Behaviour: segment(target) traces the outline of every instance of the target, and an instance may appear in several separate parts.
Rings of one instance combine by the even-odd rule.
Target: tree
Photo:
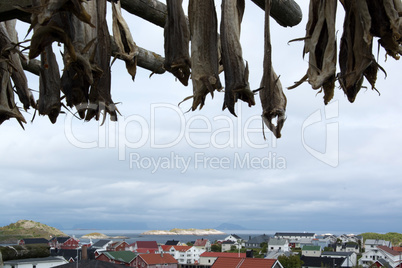
[[[221,252],[222,250],[222,248],[220,244],[215,244],[211,245],[211,251],[214,252]]]
[[[298,255],[292,255],[288,256],[282,255],[278,257],[278,261],[281,263],[284,268],[301,268],[303,263],[300,259],[300,256]]]

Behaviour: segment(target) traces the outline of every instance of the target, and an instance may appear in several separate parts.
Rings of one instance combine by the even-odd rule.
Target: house
[[[264,235],[261,235],[254,237],[250,239],[245,243],[245,247],[248,248],[259,248],[261,247],[261,243],[268,243],[268,242],[271,237],[267,235],[263,234]]]
[[[316,238],[311,240],[312,245],[319,246],[320,246],[323,251],[325,249],[323,248],[329,247],[329,246],[331,243],[332,242],[330,238],[329,237],[327,238]]]
[[[5,261],[3,267],[6,268],[33,268],[31,267],[38,268],[48,268],[68,263],[63,257],[47,257],[43,258],[35,258],[21,259]]]
[[[246,253],[238,253],[220,252],[205,252],[201,254],[199,260],[199,265],[207,265],[211,266],[216,260],[219,257],[223,257],[242,258],[246,258]]]
[[[151,253],[160,252],[161,250],[158,245],[156,241],[137,241],[131,244],[126,247],[126,250],[128,250],[139,253]]]
[[[226,237],[223,241],[231,241],[239,243],[240,241],[240,244],[243,239],[237,235],[235,234],[230,234],[230,235]]]
[[[177,260],[179,264],[197,264],[199,261],[200,255],[205,251],[197,248],[193,246],[178,246],[162,245],[161,248],[162,248],[162,252],[166,254],[169,254]]]
[[[278,232],[276,233],[275,233],[274,237],[279,238],[287,239],[292,240],[298,240],[304,238],[312,239],[315,238],[316,234],[314,233],[306,233],[308,232],[300,233],[296,233],[288,232],[290,233],[284,232]]]
[[[76,262],[77,260],[88,259],[95,259],[95,249],[90,248],[86,248],[83,246],[82,248],[76,249],[51,249],[50,252],[50,256],[58,256],[63,257],[69,262]]]
[[[284,256],[289,257],[293,255],[297,255],[298,254],[297,252],[287,251],[268,251],[265,256],[265,258],[270,259],[278,259],[279,256]]]
[[[135,267],[134,262],[134,260],[138,254],[131,251],[105,251],[100,253],[100,255],[96,257],[96,260],[119,264],[131,267]]]
[[[238,243],[233,241],[228,240],[226,241],[222,241],[221,244],[222,248],[222,252],[229,251],[232,249],[232,246],[236,248],[237,249],[239,248],[239,244]]]
[[[302,267],[303,268],[315,268],[328,267],[332,268],[345,267],[353,267],[351,266],[345,266],[345,258],[341,258],[323,257],[317,257],[301,256],[301,261],[303,262]]]
[[[218,257],[217,259],[212,266],[212,268],[283,268],[283,267],[278,260],[274,259],[269,259],[249,258],[227,257]]]
[[[135,258],[134,262],[135,266],[133,267],[142,268],[158,268],[163,266],[165,268],[177,268],[178,266],[178,261],[169,254],[164,254],[163,252],[159,254],[150,253],[146,254],[140,254]]]
[[[201,250],[206,251],[210,251],[211,249],[211,244],[209,240],[207,239],[203,239],[204,238],[200,239],[197,239],[193,245],[195,247]]]
[[[345,258],[345,263],[347,267],[351,267],[356,266],[357,262],[357,254],[354,252],[335,252],[325,251],[321,253],[321,257],[341,258]]]
[[[366,239],[364,243],[365,252],[366,251],[376,248],[378,246],[386,246],[390,248],[392,248],[392,243],[390,241],[375,239]]]
[[[303,256],[312,257],[320,257],[321,255],[321,247],[319,246],[309,246],[307,245],[302,247],[302,254]]]
[[[384,246],[377,246],[377,247],[363,253],[362,252],[362,256],[359,260],[359,265],[361,265],[364,267],[368,267],[372,265],[373,264],[377,263],[377,265],[377,266],[385,261],[389,264],[389,266],[393,268],[398,267],[402,267],[402,256],[401,252],[393,250],[392,248]]]
[[[289,240],[289,246],[292,248],[302,248],[304,246],[309,246],[313,245],[312,238],[302,238],[298,239],[293,239]]]
[[[128,246],[129,248],[129,244],[127,242],[123,241],[116,241],[118,242],[109,243],[107,247],[107,251],[125,251]]]
[[[18,245],[27,245],[40,244],[44,244],[48,245],[50,241],[44,238],[25,238],[18,241]]]
[[[100,239],[102,240],[99,240],[90,247],[99,251],[106,251],[107,248],[109,244],[114,243],[110,240]]]
[[[288,251],[290,250],[289,246],[289,242],[287,239],[277,238],[270,238],[268,242],[268,251]]]
[[[79,240],[72,237],[55,237],[49,240],[49,244],[51,248],[66,249],[75,249],[79,247]]]

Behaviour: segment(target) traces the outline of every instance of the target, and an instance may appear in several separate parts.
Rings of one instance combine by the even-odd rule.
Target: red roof
[[[377,246],[377,248],[381,249],[394,256],[399,255],[401,254],[399,252],[392,249],[386,246]]]
[[[208,240],[206,239],[197,239],[194,244],[194,246],[205,246]]]
[[[162,250],[165,251],[170,251],[170,250],[172,246],[173,245],[161,245]]]
[[[402,247],[393,247],[392,249],[395,251],[400,252],[402,252]]]
[[[139,248],[134,251],[137,253],[156,253],[154,252],[158,250],[153,249],[141,248]]]
[[[223,257],[219,257],[214,263],[211,268],[272,268],[275,264],[278,261],[275,259],[270,259],[248,258],[237,258]]]
[[[185,252],[189,250],[189,249],[193,247],[191,246],[173,246],[176,251]]]
[[[173,264],[178,263],[178,262],[174,257],[169,254],[141,254],[137,256],[141,258],[149,265],[164,264]]]
[[[223,252],[205,252],[201,254],[200,257],[236,257],[244,258],[246,257],[246,253],[240,253],[240,256],[239,253]]]

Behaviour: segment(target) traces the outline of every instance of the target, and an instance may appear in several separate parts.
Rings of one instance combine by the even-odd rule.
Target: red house
[[[283,267],[278,260],[274,259],[270,259],[248,258],[244,258],[222,257],[218,257],[218,258],[212,266],[212,268],[283,268]]]
[[[152,253],[159,252],[159,247],[156,241],[136,241],[128,246],[127,249],[128,250],[139,253]]]
[[[163,266],[165,268],[178,268],[178,261],[175,259],[169,254],[156,254],[151,253],[147,254],[140,254],[135,258],[134,263],[134,267],[139,268],[155,268]]]
[[[107,246],[107,251],[125,251],[128,246],[129,248],[129,244],[127,242],[123,241],[116,241],[118,242],[111,243],[111,244]]]
[[[75,249],[79,247],[79,240],[72,237],[55,237],[49,240],[49,244],[51,248],[64,249]]]

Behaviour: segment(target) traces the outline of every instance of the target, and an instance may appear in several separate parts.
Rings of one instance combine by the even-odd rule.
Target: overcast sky
[[[223,93],[216,93],[213,99],[208,95],[205,107],[200,111],[185,113],[191,106],[191,100],[177,106],[183,99],[192,94],[192,86],[184,87],[169,73],[149,77],[150,72],[140,68],[133,83],[123,63],[117,60],[112,67],[112,97],[121,113],[117,123],[107,121],[102,127],[96,122],[82,122],[69,113],[61,114],[54,125],[45,117],[36,115],[33,123],[28,122],[23,131],[15,120],[7,121],[0,126],[1,181],[0,194],[0,227],[22,219],[28,219],[67,229],[90,222],[108,223],[111,229],[121,223],[144,223],[150,229],[191,228],[212,228],[226,222],[238,224],[250,229],[281,231],[348,232],[402,232],[402,202],[400,202],[402,164],[401,149],[402,117],[401,63],[389,57],[385,62],[384,49],[380,50],[378,62],[387,70],[387,77],[379,71],[377,85],[380,95],[369,87],[361,90],[353,104],[349,103],[342,90],[336,87],[334,100],[325,107],[322,93],[318,93],[306,83],[293,90],[285,89],[306,74],[308,57],[302,58],[303,42],[287,42],[304,36],[308,13],[308,1],[299,1],[304,17],[300,24],[292,28],[283,28],[272,20],[273,65],[280,78],[288,101],[286,122],[280,139],[276,140],[266,128],[264,140],[261,128],[261,107],[258,95],[255,106],[251,108],[240,102],[236,105],[237,119],[226,110],[222,111]],[[241,37],[244,58],[250,64],[250,88],[258,89],[262,76],[264,13],[250,1],[246,1]],[[163,29],[134,16],[124,13],[137,45],[163,55]],[[343,15],[339,5],[337,38],[341,38]],[[38,78],[28,73],[29,86],[38,91]],[[27,26],[19,23],[20,39],[24,37]],[[33,115],[33,110],[23,114],[29,122]],[[221,1],[216,1],[219,18]]]

